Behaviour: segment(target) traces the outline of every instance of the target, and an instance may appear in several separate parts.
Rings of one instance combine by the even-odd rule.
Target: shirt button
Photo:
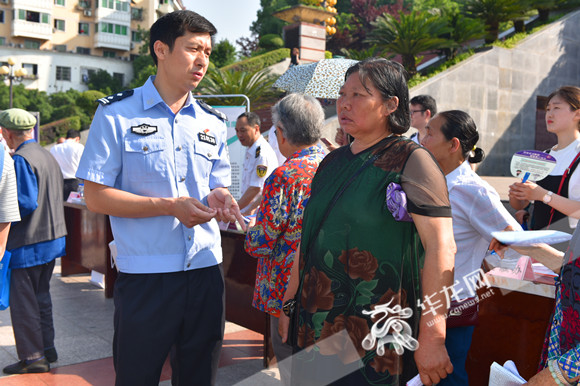
[[[191,236],[188,236],[188,241],[191,241]]]
[[[175,123],[178,123],[178,119],[175,119]]]
[[[188,269],[191,265],[191,263],[188,263],[187,266]]]
[[[182,177],[180,180],[180,182],[184,182],[185,181],[185,177]]]
[[[210,158],[212,157],[212,153],[207,153],[207,157]]]
[[[176,149],[177,151],[181,151],[182,149],[181,145],[180,147],[179,145]]]
[[[148,146],[145,146],[141,149],[146,152],[147,151],[149,150]]]

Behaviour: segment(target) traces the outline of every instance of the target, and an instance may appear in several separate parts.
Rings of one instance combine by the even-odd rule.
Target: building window
[[[54,4],[57,5],[61,6],[65,6],[65,0],[54,0]]]
[[[21,20],[25,20],[28,22],[33,22],[38,23],[49,24],[50,15],[45,13],[42,13],[20,9],[18,11],[18,19]]]
[[[120,73],[113,73],[113,78],[117,80],[122,86],[124,83],[124,74]]]
[[[131,7],[131,19],[133,20],[142,21],[143,19],[143,8],[141,8]]]
[[[77,47],[76,53],[77,52],[78,54],[89,55],[90,55],[90,48],[82,47]]]
[[[24,48],[29,49],[36,49],[36,50],[40,49],[40,42],[31,40],[25,40],[24,44]]]
[[[142,41],[142,37],[140,32],[138,31],[132,31],[132,40],[133,42],[140,43]]]
[[[0,46],[2,46],[6,45],[6,38],[4,37],[0,37]]]
[[[4,23],[5,21],[5,14],[4,10],[0,10],[0,23]]]
[[[103,57],[110,58],[114,58],[116,57],[116,53],[115,51],[107,50],[103,50]]]
[[[128,34],[128,28],[127,26],[109,23],[100,23],[101,26],[100,31],[102,32],[120,35],[127,36]]]
[[[66,52],[67,48],[68,47],[64,44],[61,44],[57,45],[53,45],[53,50],[59,52]]]
[[[57,66],[56,69],[56,80],[70,81],[71,79],[71,68],[69,67]]]
[[[101,6],[105,8],[114,9],[118,11],[129,12],[130,6],[129,8],[129,3],[128,1],[116,0],[101,0]]]
[[[37,64],[23,63],[22,66],[27,72],[27,75],[36,77],[38,74],[38,66]]]
[[[80,35],[84,35],[88,36],[90,34],[89,31],[89,23],[81,22],[79,23],[78,34]]]
[[[65,20],[58,19],[54,19],[54,26],[55,30],[61,31],[65,31]]]
[[[91,1],[89,0],[79,0],[78,3],[78,5],[80,8],[87,9],[91,8]]]

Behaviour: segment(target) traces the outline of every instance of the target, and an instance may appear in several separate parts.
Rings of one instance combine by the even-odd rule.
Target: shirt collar
[[[324,150],[318,145],[314,145],[307,148],[297,151],[290,155],[287,159],[291,159],[298,158],[307,157],[311,155],[315,155],[320,154],[324,155]]]
[[[257,146],[261,145],[261,139],[264,137],[261,134],[260,135],[256,141],[249,147],[248,146],[247,152],[250,152],[254,150]]]
[[[153,75],[148,78],[148,79],[142,88],[142,95],[143,107],[145,111],[155,106],[160,103],[166,104],[160,95],[153,82],[157,76]],[[186,108],[192,108],[193,102],[195,101],[190,92],[189,92],[186,100],[182,110]]]
[[[463,163],[451,172],[446,175],[446,178],[448,189],[449,190],[459,183],[462,176],[465,176],[471,172],[471,168],[468,161],[466,159]]]
[[[19,145],[15,151],[17,151],[24,145],[31,142],[36,142],[36,140],[34,139],[30,139],[23,142],[23,143]]]

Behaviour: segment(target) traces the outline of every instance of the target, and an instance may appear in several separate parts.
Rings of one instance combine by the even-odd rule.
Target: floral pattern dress
[[[329,371],[325,364],[330,360],[338,367],[362,360],[362,368],[356,370],[344,384],[400,385],[417,374],[412,351],[407,349],[400,356],[392,344],[386,344],[384,355],[377,355],[376,345],[373,349],[363,349],[363,341],[368,335],[376,320],[366,313],[378,305],[400,306],[413,312],[405,321],[411,329],[414,339],[418,334],[419,311],[418,302],[421,298],[420,274],[424,258],[424,249],[413,222],[396,220],[386,204],[386,189],[392,182],[401,185],[407,196],[407,208],[410,213],[438,217],[450,217],[451,213],[444,175],[430,154],[412,141],[398,137],[390,137],[354,156],[348,146],[338,149],[327,156],[321,164],[312,184],[311,197],[305,211],[301,248],[301,296],[298,324],[298,352],[294,355],[292,375],[294,384],[296,374],[309,374],[296,383],[305,384],[305,380],[315,380],[318,372]],[[381,155],[356,176],[328,213],[326,220],[322,219],[335,194],[365,162],[376,154]],[[345,328],[350,341],[334,339],[330,345],[323,344],[324,340]],[[352,342],[355,352],[347,349]]]

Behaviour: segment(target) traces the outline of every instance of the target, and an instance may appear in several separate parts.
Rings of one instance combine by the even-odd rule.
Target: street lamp
[[[21,82],[27,74],[27,72],[24,68],[20,68],[14,71],[15,59],[11,57],[7,61],[9,66],[0,66],[0,74],[3,80],[8,79],[9,81],[9,108],[13,108],[13,81]]]

